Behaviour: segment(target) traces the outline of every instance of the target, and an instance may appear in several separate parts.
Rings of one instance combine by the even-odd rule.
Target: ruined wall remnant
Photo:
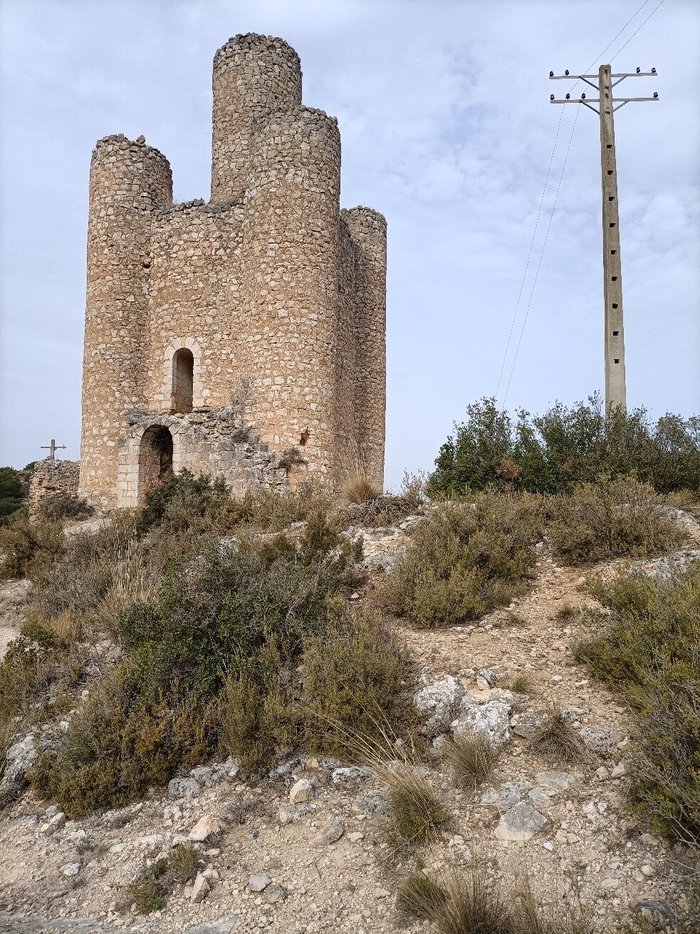
[[[247,34],[229,40],[214,57],[211,201],[173,204],[171,171],[167,159],[143,141],[113,135],[97,142],[91,165],[80,494],[102,506],[133,505],[170,459],[173,468],[216,473],[239,487],[279,481],[276,467],[248,461],[253,453],[225,431],[226,409],[240,384],[246,386],[246,422],[257,438],[258,454],[276,458],[301,444],[308,477],[338,488],[360,463],[375,484],[382,487],[384,451],[386,224],[383,216],[366,207],[340,211],[340,139],[336,119],[301,105],[301,71],[298,56],[282,39]]]
[[[44,500],[55,496],[78,495],[80,465],[76,461],[46,459],[36,462],[30,480],[28,498],[28,507],[31,518],[36,516],[40,505]]]

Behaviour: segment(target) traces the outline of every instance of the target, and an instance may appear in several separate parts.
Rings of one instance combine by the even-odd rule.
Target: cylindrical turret
[[[117,460],[115,449],[126,427],[126,411],[143,402],[145,324],[147,289],[150,264],[150,223],[153,210],[172,204],[172,177],[168,160],[157,150],[146,145],[141,136],[135,143],[118,134],[98,141],[91,161],[88,239],[86,316],[83,367],[82,431],[80,495],[107,506],[115,504]]]
[[[340,157],[340,139],[336,120],[317,110],[299,108],[293,112],[277,112],[257,122],[251,142],[250,175],[244,206],[242,265],[248,330],[242,337],[253,385],[254,421],[265,441],[277,452],[299,445],[310,470],[320,479],[333,479],[336,444],[334,361],[337,345]]]
[[[213,74],[212,196],[211,201],[228,202],[240,199],[247,185],[247,168],[253,123],[273,111],[288,111],[298,108],[301,103],[302,74],[298,54],[282,39],[252,34],[234,36],[215,54]]]
[[[355,431],[360,457],[369,477],[378,488],[383,489],[385,428],[386,386],[386,281],[387,256],[386,219],[378,212],[364,206],[342,211],[342,218],[347,227],[355,247],[356,331],[355,414]]]

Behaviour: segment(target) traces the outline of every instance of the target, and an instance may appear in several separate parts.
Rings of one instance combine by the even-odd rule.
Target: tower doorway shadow
[[[143,504],[147,493],[158,486],[167,474],[172,471],[173,457],[173,439],[169,429],[163,426],[152,426],[145,431],[141,440],[139,455],[139,475],[138,498],[139,504]]]

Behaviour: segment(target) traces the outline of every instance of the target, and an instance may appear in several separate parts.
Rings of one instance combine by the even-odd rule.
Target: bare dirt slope
[[[0,815],[0,931],[38,934],[47,931],[100,932],[114,930],[194,934],[334,932],[338,934],[381,934],[406,927],[417,932],[431,930],[425,923],[407,921],[395,909],[396,883],[420,864],[433,871],[478,864],[486,877],[506,890],[525,879],[541,903],[556,909],[565,903],[581,907],[600,932],[614,930],[614,919],[631,905],[646,903],[657,921],[669,913],[685,883],[682,856],[630,820],[624,808],[627,783],[625,764],[635,723],[619,699],[593,681],[573,659],[572,646],[585,634],[575,616],[561,619],[561,608],[589,603],[581,570],[557,566],[543,549],[531,592],[475,625],[427,632],[401,627],[421,666],[423,686],[454,675],[481,706],[502,695],[514,676],[530,674],[533,692],[515,698],[510,723],[515,729],[500,758],[493,780],[479,791],[455,789],[451,774],[436,760],[429,774],[452,817],[449,825],[432,844],[417,851],[394,849],[386,836],[387,795],[372,772],[342,769],[347,763],[314,759],[283,764],[260,782],[243,781],[233,762],[192,771],[185,781],[132,806],[72,822],[28,792]],[[211,817],[211,833],[197,845],[201,857],[199,882],[175,890],[164,910],[143,918],[130,910],[124,890],[147,862],[188,837],[202,817]],[[539,757],[520,733],[530,717],[542,717],[551,705],[561,708],[576,728],[594,727],[598,752],[582,762],[556,764]],[[477,671],[487,667],[496,676],[495,687],[477,687]],[[514,809],[530,829],[512,831]],[[380,552],[382,535],[375,533],[368,550]],[[385,536],[395,553],[398,539],[393,531]],[[591,570],[609,574],[610,564]]]

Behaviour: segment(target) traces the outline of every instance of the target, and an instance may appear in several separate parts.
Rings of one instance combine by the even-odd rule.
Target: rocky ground
[[[586,632],[578,616],[561,616],[560,610],[589,603],[581,570],[558,566],[542,547],[532,590],[505,610],[492,613],[477,625],[425,631],[401,627],[422,671],[416,702],[426,711],[431,739],[471,727],[489,737],[503,751],[492,780],[479,790],[459,789],[437,756],[426,773],[450,812],[450,823],[435,841],[417,851],[396,849],[386,838],[387,793],[372,771],[331,760],[310,758],[284,763],[260,781],[244,781],[234,760],[193,770],[136,805],[74,822],[27,791],[0,815],[0,930],[10,932],[102,932],[116,929],[167,934],[253,934],[257,932],[375,934],[405,928],[419,933],[430,928],[402,917],[395,908],[396,884],[411,871],[478,865],[486,878],[506,891],[526,885],[554,912],[565,904],[579,905],[600,932],[613,930],[615,917],[640,904],[656,922],[671,918],[686,885],[687,858],[631,821],[624,808],[627,783],[625,764],[635,725],[619,699],[591,679],[573,659],[572,647]],[[186,840],[197,846],[201,863],[196,881],[175,891],[164,910],[143,918],[130,909],[124,890],[146,863]],[[552,705],[562,709],[587,746],[589,756],[573,765],[542,759],[527,740]],[[373,574],[379,574],[405,543],[411,520],[402,529],[365,531],[366,562]],[[663,576],[671,566],[700,556],[698,523],[690,523],[688,548],[667,559],[640,563],[643,571]],[[12,584],[0,592],[4,631],[13,631],[21,618],[22,585]],[[532,682],[527,694],[514,694],[507,686],[525,672]],[[606,564],[586,572],[609,574],[615,566]]]

